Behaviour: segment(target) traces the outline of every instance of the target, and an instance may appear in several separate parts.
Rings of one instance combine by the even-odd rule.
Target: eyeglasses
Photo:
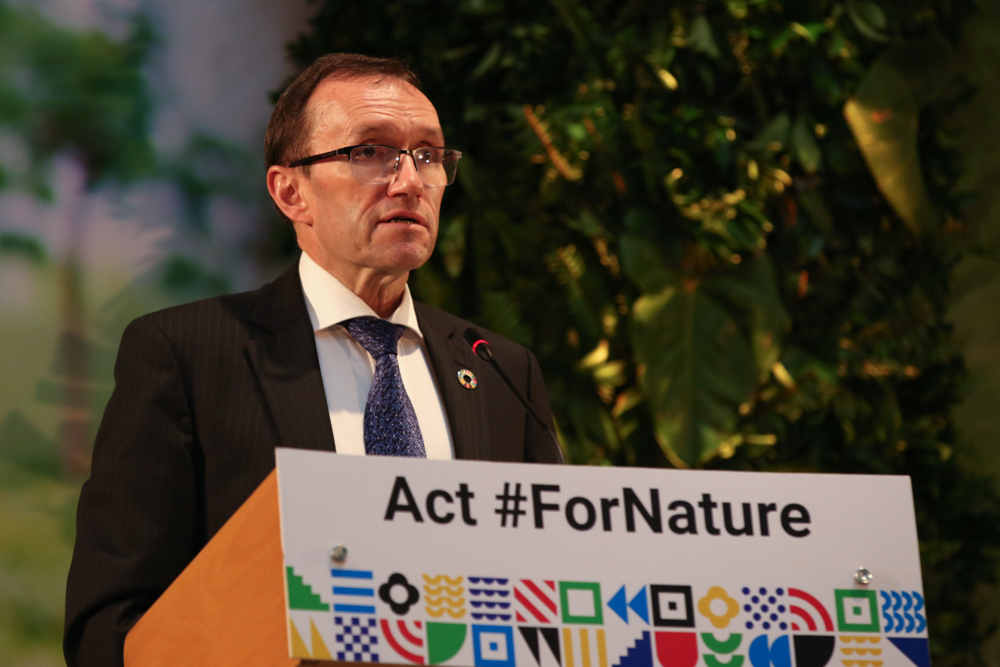
[[[353,177],[361,184],[381,184],[390,182],[398,169],[402,155],[410,155],[418,173],[425,184],[431,186],[444,186],[452,184],[456,177],[458,161],[462,155],[460,151],[439,147],[423,147],[407,150],[402,150],[391,146],[371,144],[346,147],[297,160],[289,164],[291,168],[310,165],[323,160],[342,155],[349,155]]]

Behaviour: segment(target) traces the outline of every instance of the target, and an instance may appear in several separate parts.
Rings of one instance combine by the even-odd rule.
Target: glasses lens
[[[454,183],[457,173],[458,162],[461,157],[461,153],[453,150],[443,149],[442,163],[447,179],[447,184],[449,185]]]
[[[414,150],[413,154],[414,160],[421,178],[426,184],[436,186],[448,185],[447,175],[443,167],[442,162],[441,149],[429,148],[421,148]]]
[[[350,158],[353,176],[360,184],[377,184],[389,182],[393,177],[400,154],[397,149],[385,146],[370,145],[368,146],[359,146],[351,151]]]
[[[428,147],[414,150],[414,158],[424,182],[429,185],[443,186],[452,184],[456,177],[458,160],[461,155],[453,150],[441,148]]]

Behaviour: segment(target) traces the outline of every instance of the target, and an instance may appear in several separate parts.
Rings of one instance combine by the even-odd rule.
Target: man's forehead
[[[309,101],[309,112],[312,117],[314,134],[334,134],[345,137],[369,134],[390,134],[398,132],[413,133],[423,139],[444,139],[435,107],[424,94],[407,82],[392,78],[361,77],[344,80],[328,79],[320,84]]]

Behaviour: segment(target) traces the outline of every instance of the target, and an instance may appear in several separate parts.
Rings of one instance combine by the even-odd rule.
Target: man
[[[124,333],[115,370],[116,384],[95,443],[92,475],[81,493],[76,547],[68,581],[65,650],[68,665],[121,665],[125,634],[275,466],[274,447],[285,446],[353,453],[561,463],[562,455],[552,438],[534,423],[494,371],[476,357],[462,338],[469,323],[411,300],[406,284],[409,272],[425,263],[434,249],[443,190],[454,178],[459,152],[447,149],[434,106],[418,89],[416,77],[398,61],[339,54],[320,58],[285,91],[275,108],[266,138],[267,184],[275,204],[294,227],[303,254],[297,265],[258,291],[202,301],[148,315],[133,322]],[[550,406],[537,362],[528,350],[487,332],[495,357],[542,418],[551,425]]]

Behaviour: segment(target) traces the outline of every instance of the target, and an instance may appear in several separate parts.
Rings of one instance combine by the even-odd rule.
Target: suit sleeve
[[[565,463],[565,458],[562,450],[544,430],[528,415],[525,433],[524,460],[528,462],[547,463]],[[540,367],[531,350],[524,349],[527,357],[528,379],[527,398],[537,414],[544,420],[554,434],[555,432],[550,402]]]
[[[202,542],[199,515],[198,461],[191,415],[179,364],[169,340],[155,323],[145,317],[130,324],[123,336],[115,369],[116,388],[108,404],[95,443],[91,476],[82,489],[77,516],[77,535],[67,586],[64,652],[69,667],[122,666],[125,635],[193,557]]]

